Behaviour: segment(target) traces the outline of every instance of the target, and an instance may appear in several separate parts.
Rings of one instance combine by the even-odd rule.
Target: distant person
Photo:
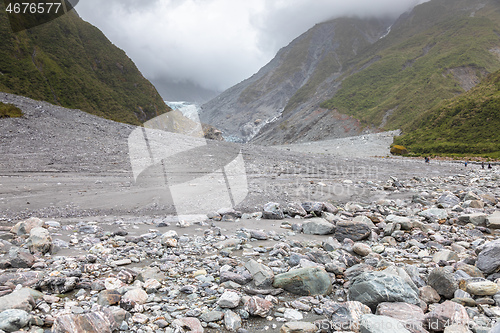
[[[465,161],[465,165],[464,163],[465,167],[467,167],[468,163],[468,161]]]
[[[484,162],[481,162],[481,166],[483,170],[485,167]]]
[[[429,157],[425,157],[425,163],[429,163],[430,162],[430,158]]]
[[[492,169],[492,166],[490,162],[488,165],[488,169]]]

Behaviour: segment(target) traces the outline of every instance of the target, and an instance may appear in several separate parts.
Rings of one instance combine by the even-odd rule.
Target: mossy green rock
[[[390,153],[394,155],[407,155],[409,153],[407,149],[403,146],[397,145],[393,145],[395,146],[391,147]]]
[[[317,267],[310,268],[305,268],[293,270],[282,274],[276,275],[274,279],[273,287],[278,288],[282,288],[294,294],[305,296],[314,295],[329,295],[332,291],[332,282],[328,273],[324,269]]]

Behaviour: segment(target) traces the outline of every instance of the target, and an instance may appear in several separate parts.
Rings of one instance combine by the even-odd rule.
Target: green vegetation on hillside
[[[443,102],[438,106],[428,111],[408,126],[408,133],[395,139],[395,143],[406,146],[411,153],[418,155],[430,154],[449,155],[479,155],[489,157],[500,158],[500,99],[500,70],[489,76],[481,84],[462,96]]]
[[[74,11],[46,24],[14,34],[11,29],[5,12],[4,3],[0,4],[0,91],[17,94],[70,108],[76,108],[103,117],[117,121],[138,125],[169,110],[151,83],[145,79],[125,52],[115,46],[96,28],[80,19]]]
[[[16,106],[11,104],[7,104],[0,102],[0,119],[3,118],[15,118],[22,117],[23,115],[22,110],[17,107]]]
[[[360,119],[364,125],[380,127],[388,130],[397,129],[407,130],[410,123],[418,116],[436,105],[444,99],[452,98],[464,92],[460,80],[481,79],[484,73],[496,71],[500,68],[500,57],[494,51],[499,45],[500,16],[498,10],[498,4],[492,3],[475,12],[474,15],[462,9],[476,2],[470,0],[462,1],[440,0],[427,3],[417,7],[411,17],[400,26],[396,26],[389,35],[375,44],[351,62],[352,71],[340,78],[342,82],[341,87],[333,98],[322,103],[322,107],[333,109]],[[455,71],[473,73],[460,77],[455,76]],[[454,11],[455,6],[460,10]]]

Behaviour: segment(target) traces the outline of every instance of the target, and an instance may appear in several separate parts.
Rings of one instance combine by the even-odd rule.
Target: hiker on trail
[[[483,170],[485,167],[484,162],[481,162],[481,166]]]
[[[488,165],[488,169],[492,169],[492,166],[490,162]]]
[[[468,161],[465,161],[465,167],[467,167],[468,163]]]
[[[425,157],[425,163],[429,163],[430,162],[430,158],[429,157]]]

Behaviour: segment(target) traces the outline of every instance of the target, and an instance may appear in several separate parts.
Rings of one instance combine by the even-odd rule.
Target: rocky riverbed
[[[134,184],[126,140],[135,128],[5,93],[0,99],[19,105],[26,115],[22,119],[0,119],[0,219],[0,330],[42,332],[336,332],[499,332],[500,304],[500,173],[471,163],[467,168],[459,163],[388,158],[358,157],[303,149],[307,146],[287,150],[245,145],[237,148],[243,152],[249,195],[234,208],[219,206],[211,211],[179,218],[172,207],[151,184]],[[216,158],[227,159],[224,143],[216,143],[225,149],[213,149]],[[188,162],[197,163],[196,156],[188,156]],[[179,165],[178,173],[189,173]]]

